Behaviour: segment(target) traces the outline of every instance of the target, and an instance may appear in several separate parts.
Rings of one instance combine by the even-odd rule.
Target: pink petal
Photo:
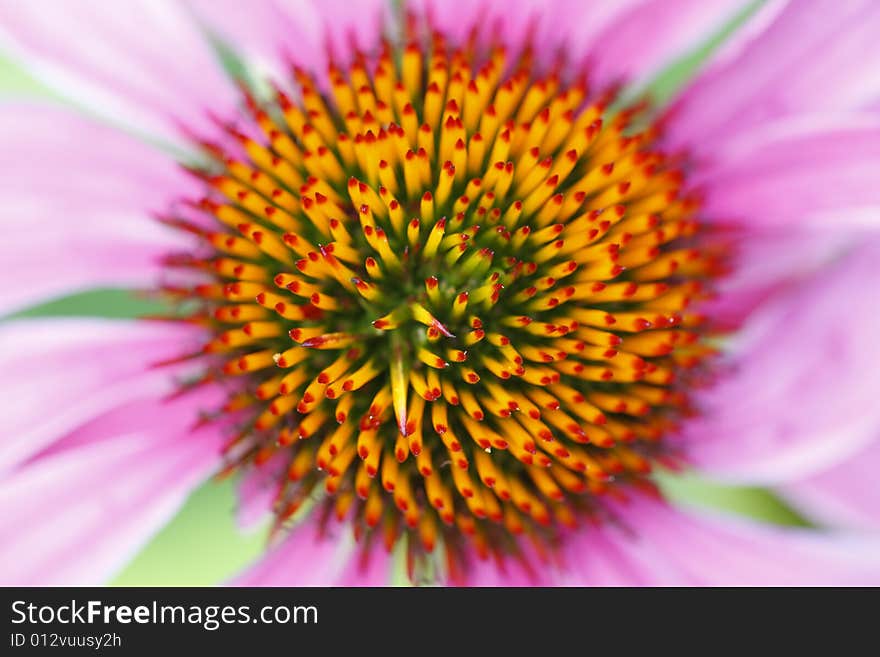
[[[392,555],[387,552],[383,546],[377,545],[366,552],[358,551],[350,558],[346,567],[334,584],[338,586],[353,587],[371,587],[388,586],[391,582]]]
[[[286,470],[289,460],[289,455],[282,450],[267,462],[260,465],[252,467],[244,473],[239,484],[238,497],[239,503],[237,516],[240,526],[244,529],[249,529],[271,514],[275,497],[279,489],[279,483],[286,479]]]
[[[632,10],[636,10],[645,0],[597,0],[587,3],[577,0],[558,0],[551,5],[539,0],[484,0],[480,2],[450,3],[439,0],[417,0],[407,5],[414,13],[429,16],[432,24],[458,42],[467,40],[475,26],[485,40],[502,39],[513,57],[531,40],[536,47],[536,55],[551,59],[564,48],[573,61],[578,62],[596,45],[599,32]]]
[[[752,225],[761,230],[804,225],[816,227],[827,225],[828,213],[860,208],[880,208],[880,187],[876,183],[880,174],[880,117],[846,115],[826,119],[775,124],[771,133],[755,131],[726,152],[724,158],[697,180],[705,190],[703,209],[708,217]],[[873,227],[880,228],[880,221],[875,213]],[[847,227],[839,221],[834,224],[837,230]]]
[[[431,20],[431,24],[458,43],[462,42],[468,38],[474,28],[481,31],[481,36],[485,39],[490,33],[495,39],[501,38],[514,57],[521,50],[529,37],[544,33],[551,21],[550,12],[542,12],[537,2],[529,0],[512,0],[506,3],[498,0],[486,0],[482,2],[450,3],[439,0],[417,0],[411,4],[412,12],[421,17],[428,16]],[[555,15],[571,17],[580,13],[577,3],[562,2]],[[558,34],[555,42],[560,43],[564,35]]]
[[[539,52],[552,56],[563,46],[576,62],[588,56],[596,67],[596,78],[603,84],[620,80],[643,79],[699,43],[728,18],[732,7],[742,6],[741,0],[725,0],[711,4],[692,0],[652,0],[600,1],[588,3],[565,0],[551,5],[533,0],[487,0],[483,2],[451,3],[434,0],[410,2],[406,8],[418,15],[431,17],[433,25],[459,41],[466,39],[474,26],[482,30],[486,38],[501,36],[515,54],[532,38]],[[373,0],[294,3],[288,0],[261,0],[244,7],[232,1],[187,0],[203,21],[238,47],[255,56],[276,75],[282,73],[278,55],[283,53],[299,64],[323,73],[326,66],[325,49],[329,43],[339,59],[346,60],[352,43],[368,50],[377,42],[389,13],[387,4]]]
[[[483,588],[505,586],[517,587],[550,586],[556,583],[555,569],[543,559],[539,558],[525,545],[521,545],[523,554],[518,557],[511,556],[498,559],[491,557],[482,560],[474,553],[469,553],[466,567],[461,571],[461,578],[448,576],[446,583],[452,585]]]
[[[150,368],[153,363],[186,353],[188,348],[197,345],[198,332],[191,327],[159,323],[85,319],[36,319],[14,321],[0,325],[0,370],[6,374],[0,381],[0,424],[4,438],[0,443],[0,473],[42,450],[74,427],[119,405],[142,396],[167,394],[173,389],[175,370],[167,368]]]
[[[586,526],[564,537],[553,562],[543,561],[530,552],[527,569],[511,558],[504,559],[502,567],[493,562],[477,562],[468,570],[465,584],[469,586],[677,586],[872,585],[880,581],[880,542],[877,538],[764,525],[738,518],[723,517],[672,508],[664,502],[633,493],[627,501],[610,503],[608,514],[591,526]]]
[[[790,503],[810,518],[829,526],[861,530],[880,530],[880,487],[877,476],[880,471],[880,440],[876,437],[870,444],[847,459],[822,472],[803,480],[784,485],[780,491]]]
[[[623,12],[591,40],[589,60],[592,64],[590,80],[600,86],[621,82],[626,83],[637,81],[643,83],[675,59],[692,51],[746,6],[741,0],[717,0],[710,2],[699,0],[650,0],[638,4]],[[592,22],[592,3],[579,3],[583,15],[569,24],[576,26]]]
[[[718,384],[700,396],[704,414],[684,424],[687,450],[696,465],[724,478],[755,483],[775,483],[802,479],[847,458],[875,438],[880,424],[880,411],[875,398],[880,386],[880,369],[867,365],[877,360],[877,337],[880,333],[880,306],[871,291],[877,287],[880,241],[876,237],[842,255],[840,259],[764,305],[749,320],[730,352],[731,371],[722,373]]]
[[[211,427],[192,429],[199,407],[217,402],[209,394],[167,402],[143,398],[118,407],[69,433],[52,452],[24,465],[0,480],[0,580],[6,585],[98,585],[119,570],[176,511],[190,492],[219,465],[219,434]]]
[[[600,88],[615,83],[643,82],[677,57],[697,46],[744,4],[739,0],[705,3],[698,0],[626,0],[622,2],[589,2],[565,1],[552,3],[529,0],[493,0],[471,3],[451,3],[434,0],[425,0],[412,5],[432,16],[436,25],[459,40],[466,40],[472,27],[477,26],[487,38],[503,38],[513,53],[518,52],[528,39],[533,39],[538,55],[545,54],[550,60],[562,49],[575,63],[588,62],[589,81]]]
[[[389,555],[378,545],[370,551],[370,557],[365,564],[361,559],[361,553],[358,549],[347,525],[331,525],[326,533],[321,533],[314,515],[309,515],[264,556],[234,581],[236,586],[377,586],[389,583],[388,577]]]
[[[359,0],[355,2],[294,0],[257,0],[243,4],[235,0],[185,0],[188,6],[203,24],[226,40],[235,50],[243,53],[276,78],[284,79],[290,75],[284,64],[289,61],[323,75],[326,71],[330,51],[343,62],[349,59],[353,44],[372,49],[381,33],[384,22],[389,12],[389,5],[382,0]]]
[[[880,175],[880,121],[875,117],[848,115],[773,124],[772,130],[756,130],[747,138],[739,139],[714,166],[708,167],[698,181],[704,189],[704,213],[713,220],[741,227],[733,253],[733,274],[719,281],[718,300],[706,312],[726,324],[737,325],[760,304],[816,272],[862,240],[866,231],[880,228],[880,187],[875,183]]]
[[[560,583],[568,585],[654,585],[711,586],[876,585],[880,578],[880,542],[877,537],[856,536],[764,525],[741,519],[713,516],[671,508],[664,503],[639,496],[617,510],[617,525],[604,525],[598,530],[585,529],[565,545],[568,569]],[[597,542],[596,533],[605,535]]]
[[[587,529],[571,537],[565,549],[566,561],[555,583],[562,586],[586,586],[607,587],[630,586],[695,586],[700,584],[699,579],[671,563],[652,541],[650,536],[645,535],[635,528],[629,534],[621,530],[597,527],[593,530]]]
[[[825,226],[787,229],[748,229],[731,242],[731,261],[732,271],[717,282],[715,299],[701,306],[701,310],[722,326],[738,328],[763,304],[771,302],[781,295],[796,291],[798,285],[816,275],[842,257],[862,238],[864,231],[835,229],[835,224],[855,226],[861,220],[855,216],[860,211],[834,212]]]
[[[3,227],[0,255],[7,271],[16,273],[0,283],[0,315],[43,299],[97,286],[151,286],[161,269],[157,258],[171,250],[189,243],[180,234],[160,225],[149,213],[166,210],[175,199],[196,189],[195,184],[175,163],[170,156],[122,133],[59,108],[18,104],[0,105],[0,190],[0,223]]]
[[[382,36],[393,8],[381,0],[312,0],[312,4],[319,15],[325,30],[325,35],[334,55],[344,61],[350,56],[352,47],[367,50],[374,50],[377,36]]]
[[[834,0],[804,0],[790,3],[782,8],[771,6],[754,17],[763,30],[746,30],[746,39],[738,41],[734,50],[724,50],[720,61],[688,87],[671,114],[667,133],[670,143],[687,146],[709,156],[724,144],[754,128],[783,117],[866,107],[880,98],[880,77],[876,74],[880,43],[876,38],[880,24],[880,5],[870,0],[856,0],[841,3]]]
[[[171,0],[133,0],[123,3],[108,3],[101,0],[70,0],[58,6],[3,0],[0,5],[0,40],[29,70],[58,91],[104,117],[172,139],[180,137],[179,122],[194,126],[204,125],[208,109],[224,114],[235,107],[236,91],[223,72],[218,58],[196,24],[180,4]]]
[[[880,542],[878,538],[765,525],[749,521],[671,508],[664,502],[633,494],[626,503],[612,503],[609,516],[564,538],[559,554],[549,560],[540,558],[527,546],[523,546],[525,560],[509,557],[500,561],[472,559],[463,582],[451,582],[475,587],[552,585],[578,586],[876,585],[880,580]],[[371,557],[365,567],[359,550],[350,537],[318,537],[316,520],[308,516],[283,542],[236,580],[238,586],[375,586],[388,584],[389,557],[378,546],[369,553]]]

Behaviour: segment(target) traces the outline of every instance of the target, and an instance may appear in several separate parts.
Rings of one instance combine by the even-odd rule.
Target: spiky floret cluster
[[[682,196],[682,172],[652,145],[655,129],[634,130],[637,108],[607,113],[608,99],[591,100],[582,81],[563,79],[564,67],[539,77],[528,52],[511,61],[502,47],[453,49],[436,33],[423,48],[417,41],[400,50],[386,44],[376,57],[359,56],[346,72],[331,66],[327,86],[295,69],[297,98],[278,89],[262,103],[247,95],[250,136],[230,128],[240,147],[238,154],[215,152],[214,169],[199,172],[210,191],[196,207],[217,220],[214,228],[176,218],[166,221],[200,235],[209,255],[169,258],[169,264],[196,267],[213,277],[213,282],[172,292],[203,303],[192,319],[210,327],[205,381],[223,380],[232,392],[223,413],[234,414],[240,428],[229,443],[230,463],[284,464],[275,501],[280,523],[311,498],[326,518],[351,516],[358,533],[393,545],[402,532],[410,535],[410,549],[432,550],[440,535],[450,556],[469,535],[481,551],[501,551],[521,531],[546,539],[589,514],[612,481],[640,482],[686,402],[673,381],[710,351],[698,340],[700,319],[685,310],[714,269],[713,257],[695,249],[695,203]]]

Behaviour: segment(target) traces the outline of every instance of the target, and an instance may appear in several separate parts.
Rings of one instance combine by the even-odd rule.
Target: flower
[[[142,321],[14,320],[1,325],[6,388],[2,472],[5,581],[20,583],[95,583],[117,569],[203,478],[217,471],[242,471],[242,512],[274,511],[274,547],[237,581],[254,584],[382,584],[400,554],[412,580],[471,584],[862,584],[880,575],[873,464],[878,423],[870,401],[877,375],[861,364],[877,333],[876,305],[859,285],[874,276],[879,124],[875,34],[880,12],[873,4],[773,3],[760,8],[671,106],[660,112],[627,92],[742,8],[734,2],[559,3],[407,4],[403,13],[377,2],[307,4],[294,11],[266,2],[133,3],[117,10],[80,1],[55,14],[4,2],[2,38],[33,70],[106,121],[43,105],[6,104],[0,112],[6,246],[17,276],[2,284],[4,312],[71,290],[107,285],[145,287],[174,302],[174,310]],[[834,530],[784,529],[672,508],[660,498],[649,477],[652,465],[679,465],[683,459],[716,476],[772,486]],[[242,58],[237,82],[225,77],[216,54]],[[53,20],[81,29],[75,41],[58,37]],[[177,144],[177,158],[155,142]]]

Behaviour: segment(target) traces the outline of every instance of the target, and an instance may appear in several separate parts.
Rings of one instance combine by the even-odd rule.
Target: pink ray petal
[[[590,83],[599,88],[618,83],[642,83],[676,58],[696,47],[744,5],[738,0],[710,3],[693,0],[629,0],[621,2],[590,2],[562,1],[548,5],[544,2],[525,0],[489,0],[485,2],[455,4],[431,0],[413,3],[414,8],[433,17],[436,25],[459,40],[465,40],[475,24],[487,38],[502,38],[512,53],[518,52],[528,38],[533,39],[537,56],[552,59],[562,49],[575,63],[587,62]]]
[[[381,0],[359,0],[355,2],[323,2],[307,0],[257,0],[245,4],[232,0],[185,0],[188,6],[203,24],[229,42],[234,49],[248,55],[260,68],[282,82],[289,77],[288,61],[317,73],[323,78],[327,68],[330,52],[343,63],[350,59],[353,45],[372,49],[382,32],[383,25],[390,11],[388,3]]]
[[[845,460],[825,470],[803,480],[786,484],[779,490],[789,502],[808,517],[827,526],[870,531],[880,530],[880,487],[877,483],[877,474],[880,469],[880,431],[871,443]]]
[[[3,228],[0,252],[6,274],[0,287],[0,313],[6,313],[46,298],[99,286],[152,286],[161,270],[159,258],[168,251],[191,243],[190,239],[158,223],[149,213],[165,211],[178,196],[195,192],[194,181],[182,171],[168,155],[129,136],[61,108],[9,102],[0,108],[0,193],[4,200],[0,207],[0,224]]]
[[[723,161],[699,173],[695,183],[705,189],[702,209],[708,217],[746,224],[759,230],[799,227],[827,228],[830,213],[862,208],[880,208],[880,189],[876,183],[880,172],[880,116],[845,114],[812,121],[790,121],[784,124],[774,124],[771,131],[755,131],[726,152]],[[835,230],[859,228],[836,220]],[[875,216],[872,226],[880,229],[880,219]]]
[[[746,4],[738,0],[725,0],[708,3],[697,0],[649,0],[635,5],[623,12],[592,38],[588,58],[591,64],[590,81],[600,87],[612,84],[633,82],[644,83],[677,58],[694,50],[744,8]],[[591,21],[592,14],[590,3],[580,3],[582,16],[570,23],[576,27]]]
[[[5,471],[47,447],[73,427],[130,400],[146,395],[165,395],[174,390],[175,370],[170,368],[150,368],[151,364],[185,353],[188,347],[196,349],[198,336],[192,327],[154,322],[86,319],[56,319],[13,320],[0,326],[0,368],[7,374],[0,381],[0,424],[4,438],[0,443],[0,471]]]
[[[150,132],[176,141],[180,137],[179,124],[183,122],[191,127],[205,124],[208,109],[226,115],[235,105],[237,97],[207,39],[180,3],[169,0],[133,0],[123,3],[108,3],[101,0],[70,0],[58,6],[3,0],[0,4],[0,42],[30,71],[55,90],[102,116],[144,132]]]
[[[880,544],[876,537],[824,533],[816,530],[765,525],[740,518],[717,516],[672,508],[663,502],[634,495],[627,504],[615,506],[616,520],[597,529],[587,528],[577,533],[565,546],[566,565],[558,583],[563,585],[636,586],[710,586],[875,585],[880,579]]]
[[[502,586],[524,587],[537,586],[553,586],[557,580],[556,568],[545,560],[538,558],[528,546],[522,545],[523,554],[519,557],[489,558],[481,559],[474,553],[469,554],[467,566],[457,575],[447,574],[446,585],[487,588]]]
[[[371,573],[375,574],[377,570],[371,569],[359,576],[351,570],[355,554],[355,544],[348,526],[332,526],[327,533],[320,533],[317,519],[312,515],[308,515],[260,559],[234,580],[233,584],[239,586],[327,586],[340,585],[343,581],[351,583],[365,582]],[[383,555],[375,554],[376,565],[381,565]]]
[[[130,560],[150,537],[169,520],[193,489],[219,466],[219,434],[210,426],[192,429],[199,407],[217,402],[215,390],[165,403],[155,398],[132,401],[86,423],[66,436],[52,451],[23,465],[0,481],[0,580],[6,585],[96,585],[104,582]]]
[[[719,162],[703,169],[697,183],[704,190],[703,210],[708,219],[739,226],[732,258],[733,273],[718,282],[718,299],[706,312],[727,325],[737,325],[765,300],[793,288],[799,281],[812,275],[861,242],[870,231],[880,228],[880,188],[875,184],[880,171],[880,120],[874,116],[848,114],[776,123],[764,131],[754,130],[748,139],[740,139]]]
[[[761,307],[749,320],[730,351],[731,370],[721,373],[718,384],[697,396],[704,412],[684,425],[688,454],[697,466],[725,479],[764,484],[798,480],[822,471],[859,450],[877,435],[880,413],[875,397],[880,385],[880,369],[869,365],[877,360],[877,337],[880,333],[880,314],[876,296],[870,291],[876,288],[880,242],[876,237],[851,250],[842,258]]]
[[[250,468],[243,473],[239,486],[237,518],[240,526],[245,530],[253,527],[272,513],[274,499],[279,489],[280,483],[286,479],[286,471],[290,455],[281,450],[267,462]]]
[[[356,587],[370,587],[387,586],[391,584],[391,575],[392,555],[385,550],[383,546],[377,545],[366,553],[356,551],[339,577],[333,584],[337,586]]]
[[[735,39],[734,45],[721,51],[719,61],[687,88],[671,113],[667,133],[670,143],[689,147],[710,158],[740,135],[780,118],[868,107],[880,99],[880,77],[876,74],[880,45],[876,37],[880,24],[880,5],[870,0],[855,0],[843,3],[832,0],[804,0],[785,4],[773,3],[753,18],[760,29],[745,29],[743,38]]]

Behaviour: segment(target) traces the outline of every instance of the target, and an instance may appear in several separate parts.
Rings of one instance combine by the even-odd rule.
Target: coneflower
[[[96,584],[114,575],[205,478],[217,473],[241,476],[241,522],[274,512],[268,552],[234,582],[252,585],[454,583],[474,585],[741,584],[866,584],[880,576],[876,491],[879,370],[871,366],[880,320],[872,294],[880,243],[869,214],[880,203],[877,45],[880,5],[869,0],[773,2],[741,14],[744,25],[668,108],[641,94],[648,80],[742,8],[739,0],[644,0],[542,3],[538,0],[289,2],[281,0],[68,1],[56,7],[0,0],[0,44],[74,105],[0,104],[0,216],[5,276],[0,282],[0,312],[11,313],[58,295],[107,286],[150,290],[172,309],[135,320],[13,317],[0,323],[0,579],[6,584]],[[821,528],[786,528],[689,510],[657,494],[652,468],[681,466],[780,491]]]
[[[215,149],[213,166],[197,172],[210,188],[197,207],[217,220],[209,227],[167,218],[168,222],[202,236],[205,252],[167,261],[211,274],[215,282],[173,292],[186,301],[202,300],[193,319],[209,327],[213,338],[204,346],[205,381],[226,383],[231,395],[219,414],[235,413],[238,428],[225,449],[231,465],[275,459],[285,462],[274,505],[281,524],[311,499],[313,513],[351,520],[368,548],[378,535],[389,550],[406,533],[412,564],[421,550],[431,552],[441,538],[448,559],[455,562],[463,539],[500,556],[514,548],[509,536],[523,533],[551,545],[560,526],[575,526],[598,512],[596,500],[619,484],[644,485],[653,460],[668,458],[662,439],[688,402],[675,380],[712,351],[700,338],[703,320],[687,306],[704,295],[704,282],[717,268],[715,255],[699,246],[696,200],[683,195],[684,164],[655,147],[656,127],[640,123],[640,106],[614,108],[612,93],[595,98],[564,60],[541,71],[528,48],[514,58],[500,43],[452,46],[440,32],[401,48],[386,42],[377,54],[360,53],[347,71],[331,65],[328,80],[317,81],[300,68],[294,71],[297,99],[278,88],[263,102],[246,92],[250,123],[229,130],[241,147],[235,156]]]

